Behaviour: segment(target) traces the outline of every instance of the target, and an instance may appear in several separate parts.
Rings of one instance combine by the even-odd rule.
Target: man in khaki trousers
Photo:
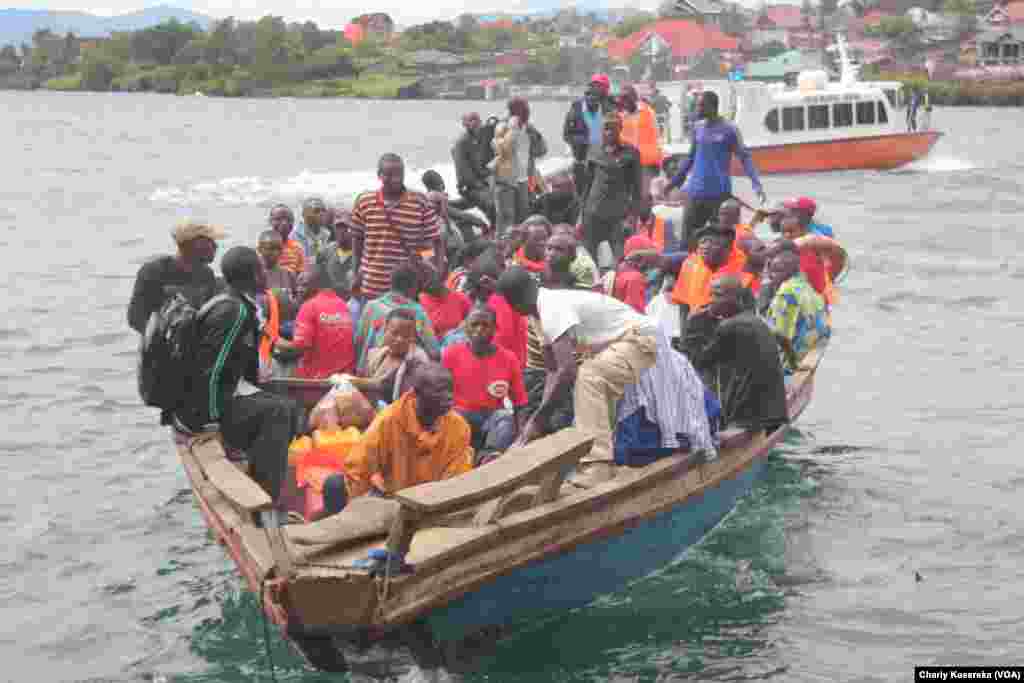
[[[597,292],[573,289],[541,289],[526,270],[512,267],[498,281],[498,290],[515,310],[538,320],[542,332],[547,373],[542,403],[518,436],[517,445],[522,445],[543,433],[551,411],[575,378],[574,408],[576,426],[593,433],[595,438],[591,453],[581,460],[579,471],[570,479],[571,483],[586,488],[615,477],[612,439],[616,415],[616,405],[627,387],[638,382],[642,372],[654,365],[656,353],[656,323],[621,301]],[[577,347],[594,355],[577,369],[575,354]]]

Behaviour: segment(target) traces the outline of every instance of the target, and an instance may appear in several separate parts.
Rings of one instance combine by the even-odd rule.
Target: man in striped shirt
[[[400,265],[419,258],[431,258],[438,273],[447,272],[439,223],[436,212],[423,194],[407,190],[404,184],[404,161],[396,154],[385,154],[379,159],[378,170],[381,186],[377,192],[364,192],[356,199],[352,214],[353,257],[357,265],[356,280],[360,282],[364,299],[369,300],[389,292],[391,273]]]

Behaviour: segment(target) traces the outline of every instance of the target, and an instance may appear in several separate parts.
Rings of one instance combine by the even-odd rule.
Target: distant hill
[[[173,18],[185,23],[195,22],[205,29],[213,22],[212,18],[183,9],[162,5],[126,14],[113,16],[99,16],[81,12],[21,9],[0,9],[0,45],[30,42],[34,32],[41,29],[49,29],[55,33],[61,34],[72,32],[79,36],[92,37],[108,36],[112,31],[128,31],[144,29]]]

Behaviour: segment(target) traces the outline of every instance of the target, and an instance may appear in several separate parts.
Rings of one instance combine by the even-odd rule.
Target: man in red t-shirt
[[[472,303],[469,297],[461,292],[451,290],[445,284],[441,274],[432,269],[428,280],[419,296],[419,301],[430,320],[436,337],[439,341],[443,341],[445,336],[460,325],[466,317],[472,307]]]
[[[478,452],[487,454],[506,450],[514,441],[520,429],[519,410],[526,402],[522,365],[511,352],[495,344],[496,314],[490,307],[478,306],[471,311],[465,322],[465,330],[469,341],[448,347],[442,354],[442,363],[453,375],[455,408],[469,423],[473,430],[473,443]],[[512,411],[506,407],[506,398],[511,403]]]
[[[605,293],[633,307],[638,312],[644,315],[647,303],[647,278],[645,272],[656,260],[658,256],[657,246],[652,239],[645,235],[632,235],[624,244],[624,258],[617,271],[613,271],[605,276]]]
[[[310,274],[310,287],[316,289],[302,305],[295,320],[294,336],[291,342],[280,338],[275,345],[276,350],[292,350],[303,352],[294,376],[309,379],[322,379],[336,373],[352,372],[355,365],[355,356],[353,340],[353,324],[347,304],[331,286],[331,282],[323,266],[317,265]]]

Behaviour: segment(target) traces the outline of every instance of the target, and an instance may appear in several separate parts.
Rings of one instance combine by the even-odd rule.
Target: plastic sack
[[[309,422],[310,430],[344,429],[354,427],[360,430],[365,429],[375,416],[375,410],[367,398],[347,380],[343,379],[336,383],[332,389],[322,397],[310,413]]]

